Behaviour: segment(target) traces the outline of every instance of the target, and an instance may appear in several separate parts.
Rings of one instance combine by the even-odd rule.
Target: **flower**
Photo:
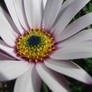
[[[92,82],[92,77],[84,70],[79,66],[70,60],[74,59],[87,58],[88,58],[92,57],[92,29],[84,30],[85,27],[92,24],[92,13],[87,14],[72,22],[71,21],[76,14],[91,0],[66,0],[63,4],[63,0],[5,0],[6,5],[10,15],[8,15],[0,6],[0,35],[2,39],[1,41],[0,39],[0,80],[2,81],[6,81],[16,79],[15,87],[14,88],[14,92],[38,92],[40,91],[41,83],[41,79],[44,81],[53,92],[70,92],[67,82],[64,77],[63,75],[65,75],[73,78],[87,84],[91,84]]]

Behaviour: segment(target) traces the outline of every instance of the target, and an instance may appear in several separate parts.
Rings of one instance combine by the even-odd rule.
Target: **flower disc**
[[[34,28],[30,29],[27,33],[26,31],[23,35],[19,35],[18,39],[16,41],[16,52],[18,56],[28,61],[29,62],[34,62],[45,61],[43,60],[49,56],[49,52],[50,54],[54,49],[55,51],[55,47],[54,40],[51,34],[45,31],[45,29],[41,29],[37,28],[33,29]]]

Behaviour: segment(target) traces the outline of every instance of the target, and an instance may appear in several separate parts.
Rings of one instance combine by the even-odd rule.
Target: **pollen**
[[[51,52],[55,50],[55,42],[53,37],[50,33],[46,32],[46,31],[45,29],[35,28],[35,29],[34,28],[30,29],[27,33],[26,31],[23,35],[19,35],[16,41],[16,47],[15,45],[16,51],[17,56],[18,56],[24,59],[29,62],[36,62],[34,63],[39,62],[46,60],[44,59],[47,58]]]

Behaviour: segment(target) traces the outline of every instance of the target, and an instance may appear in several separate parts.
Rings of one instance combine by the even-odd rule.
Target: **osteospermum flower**
[[[92,13],[90,13],[81,17],[75,21],[71,23],[70,22],[73,18],[90,0],[66,0],[63,4],[63,0],[10,0],[5,0],[6,5],[8,9],[10,15],[8,15],[1,7],[0,10],[0,35],[2,39],[1,41],[0,39],[0,80],[2,81],[6,81],[10,80],[17,79],[15,85],[14,92],[38,92],[40,91],[41,83],[41,79],[44,81],[53,92],[68,92],[70,91],[67,83],[63,75],[65,75],[73,78],[87,84],[91,84],[92,82],[92,77],[78,65],[71,61],[73,59],[88,58],[92,57],[92,31],[91,29],[87,30],[82,30],[86,27],[91,24],[92,24]]]

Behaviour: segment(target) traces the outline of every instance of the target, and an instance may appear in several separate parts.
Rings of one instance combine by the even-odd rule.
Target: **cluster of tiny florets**
[[[30,29],[27,33],[26,31],[23,35],[20,35],[16,41],[16,52],[18,56],[25,59],[30,62],[32,61],[33,62],[37,62],[42,61],[47,57],[49,56],[49,53],[53,51],[54,49],[55,51],[55,45],[54,47],[55,43],[54,45],[54,40],[51,35],[51,34],[45,31],[45,29],[41,29],[37,28],[33,29],[34,28]]]

